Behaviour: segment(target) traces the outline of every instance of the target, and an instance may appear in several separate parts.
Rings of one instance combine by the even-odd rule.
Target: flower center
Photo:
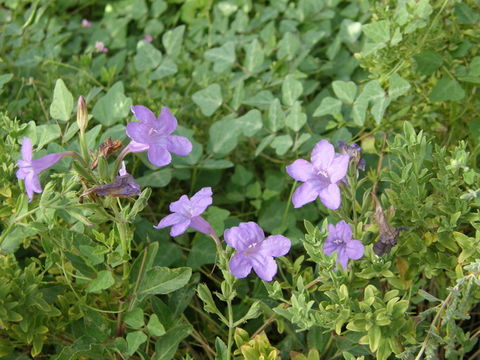
[[[254,253],[257,246],[258,244],[259,246],[259,242],[255,242],[251,244],[247,247],[248,248],[244,250],[244,254],[247,255]]]
[[[344,242],[343,239],[337,238],[332,241],[336,244],[342,244]]]
[[[328,173],[324,170],[321,169],[317,171],[317,175],[320,175],[326,178],[328,178]]]

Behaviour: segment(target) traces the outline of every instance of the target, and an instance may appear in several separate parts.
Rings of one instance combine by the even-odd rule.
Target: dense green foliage
[[[191,0],[51,1],[4,0],[0,12],[0,357],[7,359],[49,358],[56,359],[271,359],[476,359],[479,355],[480,216],[479,162],[480,142],[480,5],[474,0],[341,1],[337,0]],[[218,234],[242,221],[256,221],[269,234],[283,234],[293,241],[289,255],[276,259],[280,270],[272,282],[262,282],[252,273],[245,279],[235,279],[226,269],[231,250],[219,253],[212,238],[191,231],[175,238],[152,226],[168,213],[168,205],[184,194],[192,195],[202,187],[212,186],[214,203],[204,214]],[[128,156],[129,171],[143,189],[139,198],[90,197],[86,190],[112,181],[120,165],[99,155],[99,146],[110,137],[128,144],[124,126],[132,120],[130,105],[144,104],[158,114],[162,106],[169,106],[180,123],[176,133],[192,140],[194,150],[186,157],[174,156],[171,165],[159,168],[150,164],[144,152]],[[360,172],[352,162],[342,193],[342,208],[330,211],[318,201],[293,210],[291,199],[295,184],[284,169],[296,159],[309,157],[311,149],[321,139],[360,144],[367,169]],[[23,136],[33,139],[35,157],[72,150],[91,160],[98,158],[97,170],[68,157],[40,176],[44,191],[30,203],[15,173]],[[322,251],[328,225],[341,219],[353,225],[355,238],[365,245],[365,255],[342,270]],[[75,104],[78,97],[85,96],[89,114],[85,152],[81,144]],[[397,245],[380,257],[373,252],[373,244],[387,234]],[[96,43],[102,41],[109,52],[99,51]],[[92,26],[82,26],[82,19],[88,19]]]

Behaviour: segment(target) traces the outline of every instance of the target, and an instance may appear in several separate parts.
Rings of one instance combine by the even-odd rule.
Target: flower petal
[[[255,272],[262,280],[267,281],[271,281],[277,272],[277,265],[273,257],[268,256],[264,256],[260,253],[256,253],[249,256],[249,258]]]
[[[183,222],[188,219],[183,216],[180,214],[174,213],[168,215],[162,219],[161,218],[160,222],[153,228],[160,229],[174,225]]]
[[[323,247],[323,251],[327,256],[331,256],[334,251],[338,251],[339,245],[340,244],[337,244],[333,241],[329,241],[328,239],[324,242]]]
[[[176,224],[172,226],[170,233],[171,236],[174,237],[178,236],[184,233],[190,225],[191,222],[190,219],[187,219],[182,222]]]
[[[35,191],[35,193],[40,193],[42,192],[42,188],[40,184],[39,180],[36,174],[32,172],[30,172],[26,177],[24,181],[25,188],[27,193],[27,196],[29,197],[29,201],[30,203],[33,199],[33,195]]]
[[[339,154],[341,155],[336,155],[330,166],[328,167],[327,172],[329,176],[332,183],[335,183],[339,181],[345,177],[348,169],[349,161],[350,157],[346,154]]]
[[[167,142],[166,146],[168,150],[169,151],[177,155],[183,156],[187,156],[192,150],[192,144],[188,138],[181,136],[171,135],[167,137]]]
[[[250,272],[252,268],[249,258],[237,252],[230,260],[229,264],[229,268],[232,275],[238,278],[245,278]]]
[[[256,223],[252,222],[248,222],[246,223],[240,223],[239,226],[233,227],[225,230],[224,234],[224,238],[227,244],[238,251],[243,251],[250,246],[260,242],[264,239],[264,235],[263,231]]]
[[[319,195],[322,202],[327,208],[334,210],[338,209],[341,203],[341,199],[340,190],[337,184],[330,184],[329,186],[320,191]]]
[[[167,165],[172,161],[171,156],[169,152],[162,146],[156,145],[154,145],[149,147],[148,152],[148,158],[151,163],[156,166],[163,166]]]
[[[317,143],[312,151],[311,156],[311,162],[317,169],[326,171],[330,166],[335,156],[335,152],[334,148],[332,144],[326,140],[322,140]]]
[[[190,202],[192,210],[192,214],[193,216],[197,216],[201,214],[205,211],[208,206],[212,204],[212,192],[211,187],[205,187],[201,189],[195,194],[190,198]]]
[[[190,227],[197,231],[198,231],[207,235],[213,234],[213,230],[211,226],[206,220],[199,216],[198,216],[191,218]]]
[[[152,126],[148,124],[139,122],[131,122],[127,124],[126,128],[126,132],[127,136],[133,140],[138,143],[145,144],[149,144],[150,142],[150,131],[152,128]]]
[[[345,269],[347,268],[348,260],[348,256],[347,254],[344,246],[343,246],[339,248],[337,252],[337,260],[341,265],[343,269]]]
[[[33,152],[32,148],[32,144],[31,140],[27,137],[23,137],[22,141],[22,145],[21,149],[22,159],[26,161],[31,161],[32,159],[32,154]]]
[[[132,140],[127,147],[127,148],[122,151],[122,155],[124,153],[125,155],[130,152],[133,153],[143,152],[148,150],[150,145],[141,143]]]
[[[286,166],[286,170],[289,175],[296,180],[304,182],[313,177],[315,177],[315,170],[313,165],[309,162],[303,159],[299,159],[295,161],[290,165]]]
[[[339,222],[338,222],[336,226],[335,227],[336,237],[341,239],[346,243],[352,240],[352,230],[351,226],[344,221],[343,220]]]
[[[318,196],[317,190],[316,192],[314,188],[309,182],[305,182],[305,183],[299,186],[295,191],[292,198],[292,204],[293,202],[295,208],[297,208],[302,207],[302,206],[315,200]]]
[[[283,256],[288,253],[291,247],[291,241],[287,237],[280,235],[271,235],[261,242],[260,250],[263,255],[274,257]]]
[[[155,126],[156,130],[163,134],[168,135],[170,135],[177,128],[178,124],[176,119],[174,115],[173,115],[168,107],[162,107],[162,109]]]
[[[182,216],[189,218],[191,218],[190,209],[190,201],[187,195],[183,195],[176,201],[171,203],[169,207],[170,211],[173,212],[182,214]]]
[[[45,156],[38,159],[32,160],[32,167],[35,173],[37,174],[54,165],[65,156],[65,153],[56,153],[54,154],[50,154]]]
[[[144,106],[140,105],[134,105],[136,106],[131,106],[131,111],[137,119],[139,121],[142,123],[147,124],[152,124],[152,127],[156,119],[156,117],[154,113],[148,108]]]
[[[350,259],[357,260],[361,258],[363,256],[364,252],[364,245],[358,240],[351,240],[353,241],[349,241],[346,245],[346,254]]]

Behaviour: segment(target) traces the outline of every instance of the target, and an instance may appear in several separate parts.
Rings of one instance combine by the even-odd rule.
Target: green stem
[[[228,316],[228,325],[229,329],[228,331],[227,352],[227,360],[231,360],[231,352],[233,341],[233,331],[234,327],[233,320],[233,314],[231,300],[227,300]]]

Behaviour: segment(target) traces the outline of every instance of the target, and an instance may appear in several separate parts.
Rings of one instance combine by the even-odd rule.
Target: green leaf
[[[203,302],[204,306],[204,310],[209,313],[213,313],[218,315],[221,314],[215,303],[212,295],[210,291],[206,285],[204,284],[199,284],[197,288],[197,293],[199,297]]]
[[[211,159],[209,159],[205,161],[198,165],[198,168],[205,169],[213,170],[218,169],[225,169],[233,167],[234,165],[231,161],[220,159],[222,160]]]
[[[436,52],[429,50],[423,50],[420,54],[413,56],[414,59],[417,65],[417,71],[424,75],[431,75],[442,65],[443,61],[442,57]]]
[[[172,169],[165,168],[159,170],[147,172],[145,175],[137,179],[136,180],[137,184],[143,187],[147,186],[154,187],[164,187],[170,183],[172,176]]]
[[[476,12],[470,7],[466,4],[461,2],[455,4],[455,15],[457,19],[458,24],[462,24],[469,25],[478,24],[479,18],[479,13]]]
[[[316,117],[327,115],[327,114],[334,115],[341,113],[342,103],[341,101],[335,98],[331,97],[325,97],[315,111],[314,110],[313,116]]]
[[[218,337],[216,337],[215,342],[215,347],[216,353],[215,360],[227,360],[228,358],[227,353],[228,355],[228,349],[225,343]]]
[[[418,292],[419,295],[423,298],[430,302],[441,302],[442,300],[421,289],[419,289]]]
[[[228,41],[220,47],[210,49],[204,53],[204,58],[214,63],[214,71],[218,73],[222,72],[230,67],[234,63],[236,59],[235,52],[235,43],[231,41]]]
[[[127,334],[126,339],[128,347],[127,351],[129,355],[133,355],[141,345],[145,342],[146,342],[148,337],[141,331],[136,331]]]
[[[101,291],[110,288],[113,284],[114,286],[115,281],[111,271],[105,270],[101,270],[103,271],[98,272],[97,277],[90,282],[86,290],[87,292],[92,293],[97,293]]]
[[[139,71],[144,71],[151,70],[157,67],[160,63],[162,59],[162,53],[151,44],[144,41],[139,41],[137,45],[137,52],[134,58],[134,62],[135,68]]]
[[[182,49],[183,38],[185,30],[185,25],[182,25],[168,31],[164,34],[162,38],[162,42],[165,48],[167,54],[173,58],[177,57]]]
[[[165,267],[154,267],[146,272],[138,290],[139,300],[140,302],[146,295],[161,294],[168,294],[186,285],[190,279],[192,271],[191,268],[178,268],[172,269]]]
[[[437,84],[432,90],[429,96],[430,100],[435,102],[442,101],[459,101],[465,97],[465,91],[456,80],[450,78],[444,77]]]
[[[148,320],[147,328],[150,334],[154,336],[161,336],[165,334],[165,329],[163,325],[156,314],[152,314],[150,317],[149,322]]]
[[[262,118],[260,111],[256,109],[252,109],[244,115],[236,119],[237,124],[241,130],[244,135],[249,137],[253,136],[261,129],[263,125]]]
[[[388,89],[389,97],[393,100],[394,100],[407,93],[408,91],[411,87],[410,83],[397,74],[395,72],[389,79],[389,91]]]
[[[294,59],[298,54],[301,44],[298,35],[294,34],[290,32],[286,32],[282,39],[280,41],[278,45],[277,56],[278,59],[283,59],[287,61]]]
[[[192,270],[196,270],[203,265],[207,264],[211,264],[215,263],[216,255],[216,247],[214,242],[211,238],[202,236],[198,238],[193,244],[190,251],[188,256],[186,265],[192,268]]]
[[[210,116],[219,108],[223,101],[221,92],[221,88],[219,84],[215,83],[210,85],[206,88],[202,90],[198,91],[192,95],[192,100],[199,106],[202,113],[206,116]]]
[[[119,120],[123,119],[129,114],[132,103],[132,100],[124,95],[124,88],[123,83],[120,81],[115,83],[105,95],[97,101],[92,111],[92,115],[102,124],[106,126],[110,126],[114,124]]]
[[[333,82],[332,83],[332,87],[334,92],[338,99],[347,104],[351,104],[354,102],[357,92],[357,87],[355,83],[351,81],[344,81],[338,80]]]
[[[54,90],[53,98],[52,102],[50,106],[50,114],[55,120],[69,121],[73,108],[73,97],[68,89],[62,79],[57,79]]]
[[[386,20],[383,20],[367,24],[362,26],[362,31],[368,39],[375,43],[385,43],[390,40],[390,21]]]
[[[285,79],[282,84],[282,99],[284,104],[288,106],[292,106],[295,102],[301,95],[303,91],[303,87],[301,82],[297,80],[290,75],[288,75]]]
[[[373,326],[369,329],[368,334],[370,350],[374,353],[378,348],[380,343],[381,337],[381,332],[380,327],[377,326]]]
[[[307,117],[305,113],[302,112],[301,106],[299,102],[295,102],[295,103],[291,108],[285,120],[285,125],[294,131],[297,132],[305,125],[307,121]]]
[[[293,140],[289,134],[284,135],[276,136],[271,143],[271,147],[275,149],[276,153],[281,156],[284,155],[293,144]]]
[[[262,65],[264,60],[264,52],[259,41],[255,38],[250,44],[246,46],[246,53],[244,63],[245,68],[251,73],[254,73],[258,71]]]
[[[3,86],[7,83],[13,78],[13,74],[12,73],[8,73],[6,74],[0,75],[0,91],[2,90]]]
[[[383,116],[382,110],[384,111],[387,101],[385,98],[385,92],[377,80],[371,80],[364,86],[363,90],[357,98],[354,103],[352,110],[352,115],[354,122],[361,127],[364,123],[367,109],[370,102],[376,104],[375,113],[375,120],[379,116]]]
[[[214,123],[210,128],[209,132],[210,136],[209,146],[215,154],[222,155],[226,155],[236,147],[238,143],[238,139],[241,131],[242,131],[242,127],[236,119],[224,119]]]
[[[171,360],[175,355],[177,351],[178,346],[182,340],[190,334],[192,330],[191,326],[181,321],[177,321],[176,325],[172,328],[167,331],[167,333],[160,337],[155,344],[155,354],[150,360]]]
[[[159,67],[149,75],[149,79],[152,80],[156,80],[161,79],[168,76],[176,74],[178,70],[178,68],[175,62],[169,58],[164,58]]]
[[[256,148],[254,156],[256,157],[261,153],[262,153],[265,148],[269,145],[271,144],[275,137],[275,134],[271,134],[266,137],[264,137]]]
[[[130,326],[135,329],[138,329],[144,326],[144,314],[142,309],[137,307],[138,308],[135,308],[131,311],[126,313],[124,317],[124,322]]]
[[[37,145],[38,149],[41,149],[44,145],[48,144],[54,140],[58,139],[61,135],[61,130],[58,124],[46,124],[44,125],[40,125],[36,127],[36,131],[38,143]]]
[[[285,125],[285,115],[283,111],[279,100],[278,99],[274,99],[269,108],[267,122],[267,126],[271,131],[275,132],[282,129]]]

